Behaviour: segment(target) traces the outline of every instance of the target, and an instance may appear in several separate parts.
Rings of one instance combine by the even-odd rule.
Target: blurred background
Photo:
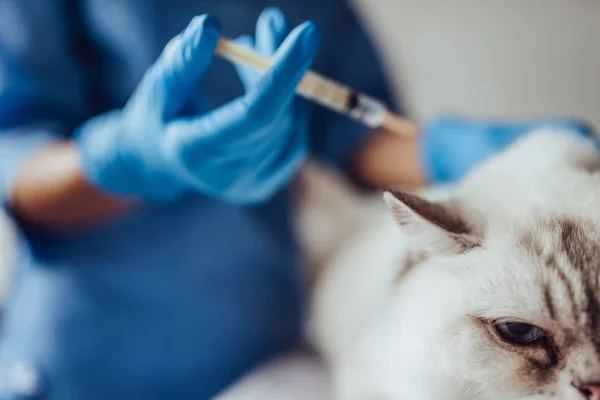
[[[493,1],[457,0],[353,0],[355,7],[360,11],[378,43],[399,91],[411,115],[422,120],[444,112],[463,112],[473,116],[492,117],[522,117],[542,115],[573,115],[585,118],[600,127],[600,2],[581,0],[513,0]]]

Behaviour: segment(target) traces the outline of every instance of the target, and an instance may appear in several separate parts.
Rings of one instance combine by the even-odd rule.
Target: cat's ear
[[[428,253],[447,254],[463,252],[480,244],[480,240],[473,233],[471,228],[456,212],[441,204],[428,201],[420,197],[403,192],[393,191],[384,192],[384,198],[390,209],[395,220],[402,230],[411,240],[411,246]]]

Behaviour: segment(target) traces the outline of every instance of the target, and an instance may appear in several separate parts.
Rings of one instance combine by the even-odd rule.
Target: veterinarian
[[[0,6],[0,197],[19,225],[23,241],[17,279],[5,313],[0,349],[0,399],[66,400],[207,399],[270,356],[296,345],[301,335],[303,290],[299,249],[294,239],[291,215],[294,177],[310,154],[335,165],[366,187],[395,183],[414,185],[457,179],[478,161],[501,149],[529,127],[525,125],[498,125],[443,119],[430,123],[417,140],[402,139],[384,132],[369,132],[354,122],[294,97],[295,86],[309,67],[387,102],[399,112],[373,44],[346,4],[337,0],[308,2],[275,0],[268,2],[283,9],[266,8],[263,1],[4,0]],[[220,34],[239,37],[241,42],[275,58],[275,66],[264,75],[234,67],[212,56]]]

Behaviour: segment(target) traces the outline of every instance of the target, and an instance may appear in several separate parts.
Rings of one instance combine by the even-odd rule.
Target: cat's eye
[[[515,344],[525,346],[537,344],[541,341],[547,338],[546,333],[541,329],[533,325],[520,322],[498,321],[494,323],[495,328],[500,336],[506,341]]]

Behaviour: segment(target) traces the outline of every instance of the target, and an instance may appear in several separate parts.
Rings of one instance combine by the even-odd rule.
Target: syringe
[[[416,127],[409,121],[404,119],[388,110],[384,103],[365,94],[361,93],[312,71],[308,71],[303,78],[297,88],[297,93],[314,102],[343,114],[372,128],[381,128],[405,136],[410,136],[416,134]],[[230,62],[251,67],[264,72],[273,65],[271,60],[229,39],[221,38],[215,52]]]

